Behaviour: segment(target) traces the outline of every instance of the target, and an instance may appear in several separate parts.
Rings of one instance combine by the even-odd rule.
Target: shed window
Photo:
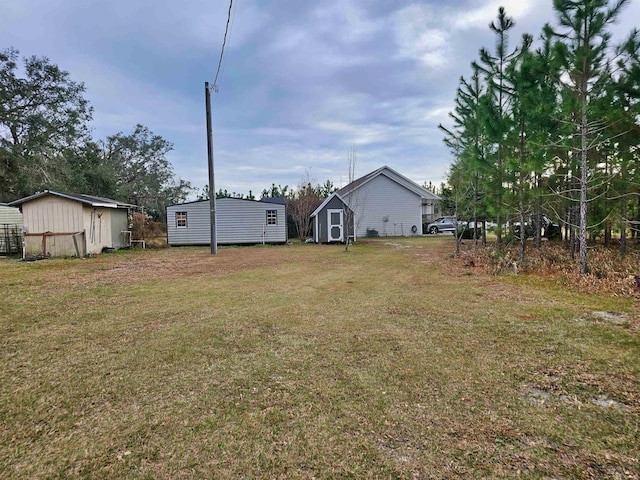
[[[176,212],[175,216],[176,218],[176,227],[179,228],[185,228],[188,226],[187,219],[187,212]]]
[[[266,224],[269,225],[277,225],[277,210],[267,210],[266,213]]]

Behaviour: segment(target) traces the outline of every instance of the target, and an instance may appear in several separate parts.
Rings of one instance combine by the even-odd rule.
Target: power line
[[[227,38],[231,16],[233,0],[230,1],[228,12],[228,16],[226,24],[222,47],[218,65],[215,77],[213,84],[213,88],[216,92],[218,89],[217,82],[221,67]]]

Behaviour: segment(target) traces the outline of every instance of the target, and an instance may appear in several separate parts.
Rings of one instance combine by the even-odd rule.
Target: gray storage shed
[[[310,216],[313,220],[314,236],[315,243],[322,243],[345,242],[349,238],[355,242],[354,213],[345,202],[341,196],[336,192],[329,196],[323,202]]]
[[[254,200],[225,197],[216,199],[216,242],[221,245],[271,243],[287,243],[287,220],[284,199],[280,198],[265,198],[258,201]],[[170,246],[191,245],[210,245],[211,235],[210,210],[210,200],[203,200],[167,206],[167,241]]]

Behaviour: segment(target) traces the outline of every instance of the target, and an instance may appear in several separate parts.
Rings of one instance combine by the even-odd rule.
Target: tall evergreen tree
[[[505,221],[506,211],[504,203],[505,185],[505,163],[508,152],[507,137],[508,133],[513,127],[510,109],[511,97],[513,93],[513,84],[508,81],[507,70],[511,62],[515,61],[522,51],[518,47],[509,52],[509,32],[515,25],[515,21],[506,14],[504,7],[500,7],[497,16],[497,21],[492,22],[489,26],[496,36],[496,47],[493,55],[485,48],[480,49],[480,61],[473,64],[485,75],[487,82],[487,93],[484,97],[484,117],[487,136],[494,147],[486,153],[494,158],[493,179],[490,193],[490,203],[498,226],[496,230],[497,242],[501,244],[502,232],[502,225]],[[531,41],[529,35],[523,38],[523,46],[528,47],[527,41]]]
[[[486,207],[484,203],[485,193],[490,186],[486,177],[487,168],[485,152],[485,137],[481,115],[481,100],[484,93],[484,86],[481,81],[477,66],[474,66],[474,72],[469,82],[461,77],[455,101],[455,110],[449,114],[454,124],[451,128],[446,128],[440,123],[439,127],[445,134],[444,142],[450,149],[455,158],[454,163],[449,173],[449,184],[470,194],[456,197],[462,202],[460,206],[472,217],[475,227],[479,224],[480,219],[486,220]],[[474,247],[477,245],[477,235],[478,229],[474,227],[473,234]],[[484,242],[487,236],[483,235]]]
[[[560,64],[553,45],[553,32],[548,28],[544,28],[540,37],[541,45],[535,52],[531,75],[536,80],[532,82],[532,88],[536,93],[528,98],[532,101],[529,107],[532,128],[528,135],[532,151],[532,165],[534,177],[533,205],[536,221],[536,243],[537,249],[541,247],[543,216],[548,213],[560,218],[557,212],[561,210],[551,194],[550,185],[552,181],[552,177],[555,173],[554,168],[559,152],[557,141],[563,126],[560,120],[560,103],[559,90]]]
[[[520,258],[524,259],[526,246],[525,223],[533,222],[537,248],[541,246],[542,229],[544,224],[543,200],[547,194],[543,177],[550,167],[553,156],[552,140],[557,131],[558,91],[556,86],[559,73],[551,45],[551,40],[548,31],[542,35],[542,46],[534,52],[527,47],[533,42],[528,38],[524,39],[520,56],[512,62],[507,70],[508,78],[513,87],[512,101],[511,105],[514,128],[510,134],[510,144],[515,145],[514,154],[507,163],[507,172],[513,185],[513,205],[516,211],[520,228]]]
[[[506,170],[509,182],[512,187],[511,192],[513,200],[510,204],[516,209],[519,226],[520,260],[525,258],[526,241],[528,220],[533,212],[531,211],[529,194],[532,186],[530,173],[532,169],[530,137],[533,127],[531,107],[539,100],[535,96],[534,86],[536,82],[535,73],[535,57],[527,50],[532,40],[526,37],[523,42],[523,49],[517,61],[513,60],[507,69],[506,75],[513,86],[511,108],[511,113],[513,120],[513,129],[506,134],[510,144],[514,145],[513,153],[507,157]]]
[[[620,228],[620,252],[625,255],[627,248],[627,227],[634,224],[631,218],[635,207],[640,200],[640,152],[638,147],[640,136],[640,54],[640,40],[635,30],[621,48],[614,72],[616,80],[608,85],[606,98],[608,127],[606,134],[610,140],[608,144],[611,158],[611,177],[608,199],[611,203],[614,222]]]
[[[589,162],[589,155],[597,144],[596,129],[603,126],[593,121],[593,110],[596,100],[602,95],[606,84],[612,80],[610,66],[612,51],[610,28],[628,0],[618,0],[612,4],[607,0],[554,0],[553,4],[558,18],[559,28],[556,33],[559,41],[557,45],[566,79],[565,84],[566,93],[570,96],[576,115],[574,122],[576,134],[579,140],[579,145],[576,152],[579,158],[579,269],[582,274],[588,273],[587,243],[589,186],[593,171]]]

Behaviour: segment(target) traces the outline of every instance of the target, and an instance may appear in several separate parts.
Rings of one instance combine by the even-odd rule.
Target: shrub
[[[461,252],[459,258],[464,265],[479,268],[493,275],[509,273],[524,273],[558,279],[561,283],[594,293],[602,292],[625,296],[640,297],[640,288],[636,285],[635,276],[639,274],[638,265],[640,265],[640,251],[634,251],[622,257],[615,248],[607,248],[599,244],[591,248],[589,255],[590,274],[580,276],[577,259],[571,259],[563,243],[546,241],[540,249],[528,248],[524,262],[519,260],[519,244],[497,246],[489,243],[486,247],[479,246]]]
[[[137,240],[148,240],[160,237],[166,237],[167,231],[166,223],[153,221],[150,217],[137,212],[134,212],[132,216],[132,225],[131,229],[132,233],[132,239]]]

